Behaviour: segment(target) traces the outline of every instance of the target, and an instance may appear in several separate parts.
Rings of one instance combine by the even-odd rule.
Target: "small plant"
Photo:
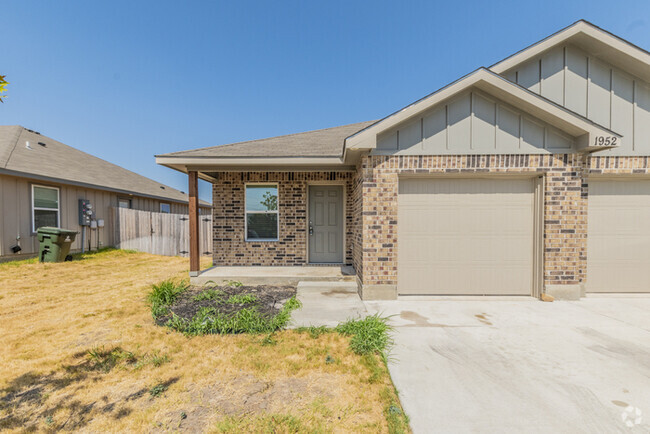
[[[157,350],[151,354],[143,356],[135,365],[135,369],[140,369],[148,365],[151,365],[155,367],[159,367],[166,363],[168,363],[170,360],[169,356],[165,354],[160,354]]]
[[[239,287],[243,286],[242,282],[237,281],[233,280],[224,280],[223,282],[225,286],[235,287]]]
[[[49,426],[52,426],[50,425],[54,424],[54,420],[52,416],[51,415],[47,415],[45,419],[45,423]]]
[[[326,326],[310,326],[306,327],[300,327],[296,328],[296,332],[302,333],[307,332],[312,339],[317,339],[321,335],[332,332],[333,330]]]
[[[167,385],[163,383],[159,383],[151,388],[149,391],[150,395],[155,398],[155,397],[159,397],[161,395],[168,389]]]
[[[152,290],[147,297],[150,304],[154,318],[158,318],[166,315],[170,312],[168,308],[176,299],[176,298],[188,288],[188,284],[184,281],[176,282],[173,280],[169,279],[157,284],[152,285]]]
[[[328,354],[325,359],[325,363],[327,364],[331,364],[335,362],[335,360],[332,356]]]
[[[273,334],[274,333],[269,333],[260,341],[261,345],[266,346],[272,346],[277,344],[277,341],[274,339]]]
[[[226,303],[233,304],[251,304],[256,302],[257,301],[257,297],[253,295],[249,294],[237,294],[229,297],[226,301]]]
[[[137,356],[132,352],[123,350],[121,347],[117,347],[107,350],[102,347],[94,347],[87,352],[90,363],[91,364],[87,365],[89,370],[100,370],[106,372],[108,372],[120,363],[131,364],[135,364],[137,361]]]
[[[197,295],[193,298],[194,301],[213,300],[219,300],[224,294],[224,292],[213,288],[209,288],[204,290]]]
[[[354,353],[361,355],[370,354],[378,354],[385,358],[386,353],[393,342],[389,335],[392,330],[391,326],[387,325],[388,318],[383,318],[376,314],[359,320],[350,320],[337,326],[335,330],[343,335],[351,337],[350,342],[350,347]]]

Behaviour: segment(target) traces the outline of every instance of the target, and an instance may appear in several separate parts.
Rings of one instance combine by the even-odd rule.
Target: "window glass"
[[[246,240],[278,240],[278,189],[276,185],[258,185],[255,184],[246,186]]]
[[[58,227],[58,211],[34,210],[34,228],[35,230],[41,227]]]
[[[163,213],[170,213],[171,209],[170,204],[166,203],[161,203],[160,206],[160,212]]]
[[[34,208],[43,208],[58,209],[58,190],[53,188],[46,188],[42,187],[34,186],[33,190],[34,194]]]
[[[246,188],[246,211],[273,211],[277,210],[277,186],[271,185],[248,185]]]
[[[32,213],[33,231],[35,231],[39,228],[44,226],[57,227],[59,226],[59,190],[56,188],[32,185]]]
[[[277,231],[278,227],[277,220],[277,213],[247,213],[247,237],[249,240],[260,239],[277,239],[278,235]]]
[[[131,201],[127,199],[119,199],[119,207],[122,208],[131,208]]]

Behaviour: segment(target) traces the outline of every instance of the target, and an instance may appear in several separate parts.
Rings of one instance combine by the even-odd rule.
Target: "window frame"
[[[280,206],[279,195],[279,183],[275,182],[252,182],[250,183],[245,183],[244,186],[244,238],[246,242],[278,242],[280,238],[280,215],[279,210]],[[247,190],[249,186],[272,186],[276,188],[277,200],[277,209],[272,211],[247,211]],[[260,238],[248,239],[248,219],[247,217],[249,213],[252,214],[277,214],[276,222],[277,226],[276,233],[277,234],[276,238]]]
[[[120,206],[120,202],[128,202],[128,207],[124,209],[132,209],[132,200],[131,198],[121,197],[118,196],[118,208],[122,208]]]
[[[160,202],[159,205],[159,212],[162,213],[171,214],[171,203],[167,202]],[[163,211],[162,209],[163,205],[167,205],[169,207],[169,211]]]
[[[31,184],[31,199],[30,203],[31,209],[31,226],[32,234],[37,233],[37,229],[35,226],[35,210],[48,211],[52,211],[56,210],[57,214],[57,228],[60,228],[61,224],[61,192],[59,187],[37,184]],[[35,187],[54,190],[57,192],[57,209],[53,208],[37,207],[34,205],[35,201],[35,196],[34,189]]]

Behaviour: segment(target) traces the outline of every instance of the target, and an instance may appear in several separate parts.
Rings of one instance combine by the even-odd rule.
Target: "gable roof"
[[[646,81],[650,81],[650,52],[643,49],[585,20],[580,20],[540,41],[535,43],[488,68],[495,72],[501,74],[542,53],[560,44],[569,43],[611,64],[620,66],[628,72]]]
[[[71,147],[38,133],[19,126],[0,126],[0,174],[6,174],[48,180],[100,189],[176,202],[188,203],[188,196],[183,192]],[[201,200],[200,206],[210,206],[207,202]]]
[[[377,135],[413,118],[440,103],[470,88],[478,88],[557,128],[574,137],[584,139],[578,141],[578,146],[583,149],[589,150],[589,144],[594,142],[588,138],[595,135],[617,136],[620,140],[620,135],[529,90],[512,82],[497,74],[485,68],[481,68],[417,101],[352,135],[346,139],[346,150],[363,149],[372,149],[376,147]]]
[[[344,139],[354,133],[366,127],[376,121],[368,121],[335,127],[267,138],[221,145],[170,153],[156,156],[157,158],[174,157],[188,157],[192,158],[201,157],[235,158],[240,157],[262,157],[266,158],[281,157],[340,157],[342,152]]]

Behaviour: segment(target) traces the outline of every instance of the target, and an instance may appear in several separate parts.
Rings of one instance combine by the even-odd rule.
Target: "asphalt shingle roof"
[[[84,184],[101,189],[116,190],[178,202],[188,202],[188,196],[180,191],[69,146],[35,132],[19,126],[0,126],[0,169],[17,172],[26,176],[35,176],[56,179],[64,183],[68,182]],[[201,201],[202,206],[210,205],[206,201]],[[29,148],[25,145],[29,142]]]
[[[267,157],[338,157],[342,155],[344,139],[374,123],[376,121],[367,121],[353,124],[268,138],[214,146],[165,154],[160,156],[169,157],[211,157],[215,158],[242,157],[262,158]]]

